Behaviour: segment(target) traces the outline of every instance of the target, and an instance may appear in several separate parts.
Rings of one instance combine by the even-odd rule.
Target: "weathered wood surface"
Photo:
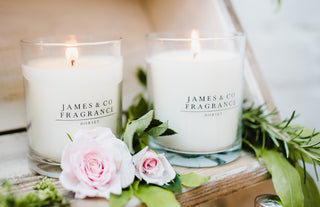
[[[261,182],[269,178],[269,175],[264,165],[258,162],[254,156],[246,152],[242,152],[240,158],[233,162],[222,166],[209,168],[193,168],[175,167],[175,169],[178,173],[183,174],[191,172],[195,172],[204,176],[211,176],[210,181],[200,187],[193,189],[184,189],[184,193],[176,197],[183,206],[194,206],[220,197],[253,185]],[[0,178],[5,178],[16,184],[20,193],[25,193],[31,191],[34,184],[43,177],[33,173],[29,170],[27,160],[27,142],[26,133],[17,133],[15,134],[0,136]],[[58,187],[64,191],[65,195],[72,200],[73,206],[77,207],[80,206],[90,205],[98,206],[108,204],[104,199],[96,199],[76,200],[72,199],[72,194],[71,194],[64,190],[58,180],[54,180]],[[128,206],[135,206],[139,204],[138,199],[133,199]]]

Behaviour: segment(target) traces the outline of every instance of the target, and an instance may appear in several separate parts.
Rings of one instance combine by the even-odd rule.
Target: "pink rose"
[[[110,129],[100,127],[92,130],[79,130],[73,137],[73,142],[66,147],[63,153],[61,163],[62,172],[60,176],[60,181],[63,187],[76,193],[76,198],[95,197],[104,197],[108,199],[111,193],[119,195],[122,193],[122,189],[130,185],[134,179],[134,168],[131,155],[125,143],[115,137]]]
[[[146,181],[148,183],[156,184],[161,186],[168,183],[169,182],[175,178],[176,174],[174,170],[164,155],[165,154],[158,154],[153,151],[149,150],[148,151],[148,147],[146,147],[143,149],[135,155],[133,156],[133,160],[135,167],[135,174],[140,180],[142,179]]]

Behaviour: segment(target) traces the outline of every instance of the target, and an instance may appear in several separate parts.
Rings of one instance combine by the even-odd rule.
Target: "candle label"
[[[238,98],[235,92],[227,92],[229,93],[221,94],[210,95],[194,96],[186,96],[184,106],[181,112],[200,112],[205,114],[203,115],[207,117],[214,116],[221,116],[223,111],[225,111],[231,109],[236,108],[239,106],[238,102]]]
[[[75,103],[61,104],[60,109],[60,111],[58,117],[55,121],[81,121],[80,125],[98,124],[99,123],[99,119],[107,117],[112,115],[116,113],[114,109],[114,103],[113,99],[106,99],[104,100],[95,102],[81,103]]]

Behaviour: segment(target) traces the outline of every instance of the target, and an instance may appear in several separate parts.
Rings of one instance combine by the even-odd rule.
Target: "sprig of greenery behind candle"
[[[279,122],[271,122],[279,113],[275,110],[267,114],[264,106],[255,107],[251,106],[243,109],[242,119],[243,125],[243,138],[255,146],[261,147],[262,149],[275,147],[283,153],[287,159],[294,163],[300,159],[305,167],[305,162],[312,163],[315,167],[320,164],[320,139],[319,132],[312,131],[300,126],[292,126],[291,123],[296,116],[294,111],[290,118]],[[316,176],[318,172],[315,170]]]
[[[311,177],[306,170],[306,162],[313,164],[315,172],[318,178],[316,167],[320,162],[320,137],[319,133],[297,125],[292,125],[292,120],[296,117],[294,111],[289,119],[277,122],[271,120],[276,120],[278,113],[275,109],[267,114],[265,105],[254,108],[252,104],[251,106],[243,109],[242,122],[243,140],[246,145],[253,149],[257,157],[261,157],[264,161],[265,165],[272,176],[274,187],[284,206],[301,206],[310,207],[317,206],[320,202],[319,192],[316,185]],[[302,162],[303,168],[300,167],[298,161]]]

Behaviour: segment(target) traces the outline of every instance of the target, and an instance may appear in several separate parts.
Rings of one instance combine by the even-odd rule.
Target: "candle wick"
[[[75,61],[75,60],[71,60],[71,65],[73,68]]]

